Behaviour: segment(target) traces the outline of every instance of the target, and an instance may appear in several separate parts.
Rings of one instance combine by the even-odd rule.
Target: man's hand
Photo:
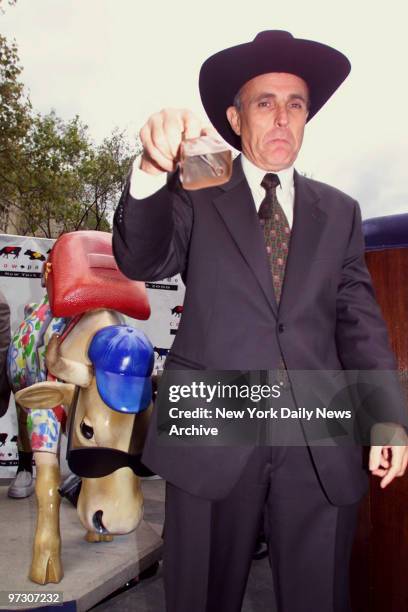
[[[208,129],[203,126],[199,120],[192,112],[187,109],[164,109],[159,112],[152,115],[140,131],[140,137],[143,144],[144,151],[141,162],[140,168],[150,174],[158,174],[162,172],[170,172],[175,170],[179,155],[180,144],[183,139],[195,138],[207,133]]]
[[[378,424],[373,427],[372,436],[372,440],[384,435],[388,438],[392,432],[391,441],[395,444],[383,445],[375,445],[371,446],[369,457],[369,468],[372,474],[378,476],[382,477],[380,484],[381,488],[385,488],[395,477],[403,476],[406,470],[408,462],[408,440],[406,432],[404,428],[395,424]]]

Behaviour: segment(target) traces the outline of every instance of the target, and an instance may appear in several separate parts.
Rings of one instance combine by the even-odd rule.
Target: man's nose
[[[288,114],[286,106],[282,105],[277,108],[277,111],[275,117],[275,124],[279,127],[284,127],[288,125]]]

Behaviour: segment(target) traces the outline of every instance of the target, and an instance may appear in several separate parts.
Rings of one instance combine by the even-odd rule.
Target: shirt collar
[[[258,167],[254,164],[243,154],[241,154],[242,169],[252,192],[262,191],[264,194],[264,189],[262,188],[261,183],[266,173],[264,169]],[[280,185],[277,189],[282,191],[284,194],[290,192],[294,187],[294,165],[274,173],[278,175],[280,181]]]

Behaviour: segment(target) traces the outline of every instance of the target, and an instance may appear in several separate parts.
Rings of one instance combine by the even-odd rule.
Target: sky
[[[408,57],[408,37],[406,31],[408,11],[405,0],[390,0],[376,4],[368,0],[317,0],[280,2],[257,0],[234,2],[230,0],[143,0],[17,0],[16,7],[7,7],[4,15],[0,16],[0,31],[9,38],[15,38],[24,71],[21,78],[27,87],[35,110],[45,113],[53,109],[66,120],[77,114],[88,125],[91,136],[99,143],[115,126],[127,130],[131,140],[151,114],[165,107],[189,108],[205,120],[198,90],[198,75],[201,64],[210,55],[224,48],[252,40],[258,32],[267,29],[289,30],[295,37],[311,39],[333,46],[349,57],[352,65],[351,74],[329,102],[307,125],[302,149],[295,166],[315,179],[334,185],[359,201],[364,218],[408,212],[408,188],[406,165],[408,157],[408,81],[406,65]]]

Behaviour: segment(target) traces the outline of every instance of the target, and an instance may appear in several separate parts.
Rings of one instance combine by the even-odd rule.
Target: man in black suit
[[[205,131],[190,111],[168,109],[151,116],[140,132],[144,152],[136,163],[114,218],[113,246],[118,265],[127,276],[141,280],[158,280],[180,272],[186,284],[185,307],[178,332],[166,362],[166,369],[217,370],[287,370],[291,382],[291,370],[394,370],[397,365],[388,345],[387,333],[364,261],[364,247],[358,203],[337,189],[299,175],[292,167],[302,143],[304,127],[346,78],[351,66],[343,54],[320,43],[295,38],[285,31],[260,32],[254,41],[219,52],[204,62],[200,75],[200,94],[211,123],[227,142],[243,152],[234,162],[232,178],[225,185],[189,192],[183,189],[176,172],[160,189],[160,176],[175,171],[181,139],[196,137]],[[368,475],[359,446],[315,446],[309,443],[301,419],[296,422],[299,445],[207,447],[165,446],[157,442],[157,414],[153,416],[143,456],[144,463],[167,480],[164,576],[168,612],[237,612],[241,605],[260,522],[265,509],[269,550],[278,609],[284,612],[349,611],[348,565],[359,503],[368,486]],[[403,427],[395,426],[400,435],[399,443],[371,447],[369,467],[384,487],[404,473],[408,459]],[[387,390],[386,421],[408,426],[406,411],[398,385]],[[151,176],[152,186],[144,194],[137,183],[141,171]]]

